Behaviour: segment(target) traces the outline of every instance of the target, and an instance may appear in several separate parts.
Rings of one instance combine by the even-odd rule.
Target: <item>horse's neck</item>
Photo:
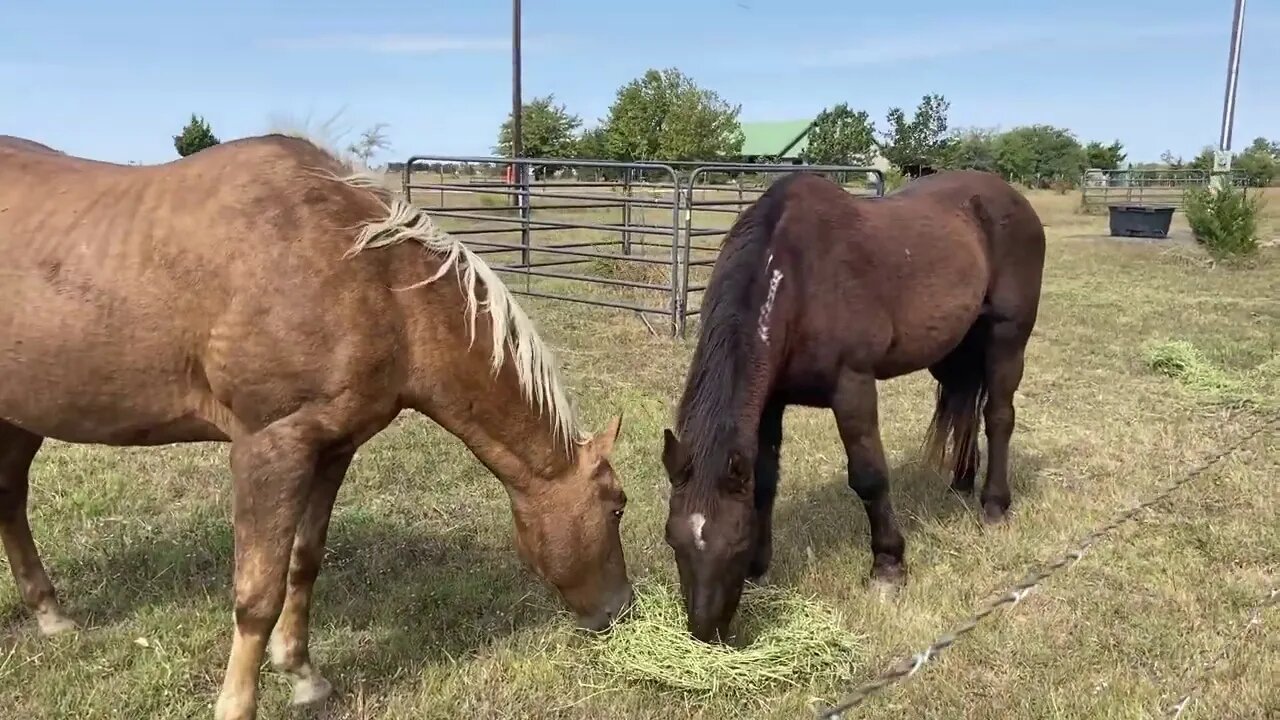
[[[562,476],[577,459],[574,438],[557,437],[552,419],[529,401],[521,390],[509,349],[499,373],[493,373],[486,330],[480,321],[472,344],[462,321],[462,308],[426,306],[426,302],[415,300],[406,311],[406,338],[409,366],[401,404],[420,411],[460,439],[507,486],[517,490],[529,482]],[[430,287],[406,291],[405,295],[439,301],[443,294]],[[441,282],[453,279],[447,275]]]

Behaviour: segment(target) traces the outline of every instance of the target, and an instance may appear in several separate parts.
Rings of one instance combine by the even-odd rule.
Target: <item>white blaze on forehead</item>
[[[695,546],[698,550],[703,550],[706,545],[703,534],[706,518],[700,513],[692,513],[689,518],[689,522],[693,535]]]

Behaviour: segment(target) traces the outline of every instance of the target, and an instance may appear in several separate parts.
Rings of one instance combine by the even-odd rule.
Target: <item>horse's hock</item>
[[[513,293],[634,313],[655,333],[685,336],[689,319],[700,314],[699,298],[719,251],[719,240],[737,215],[781,175],[802,170],[832,177],[854,195],[883,196],[885,184],[881,170],[866,167],[676,162],[619,163],[607,161],[416,155],[389,168],[401,173],[401,190],[407,200],[428,210],[444,229],[460,237],[503,275]],[[659,324],[650,322],[651,315],[662,319]]]

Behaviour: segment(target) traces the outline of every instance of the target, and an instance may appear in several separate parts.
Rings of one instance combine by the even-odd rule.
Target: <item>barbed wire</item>
[[[971,632],[986,618],[1006,606],[1012,607],[1020,602],[1030,591],[1057,572],[1078,562],[1093,545],[1147,509],[1163,501],[1182,487],[1196,479],[1223,459],[1243,447],[1264,431],[1280,422],[1280,416],[1275,416],[1263,422],[1232,444],[1211,455],[1179,479],[1167,484],[1147,499],[1116,515],[1113,519],[1089,533],[1070,550],[1066,551],[1040,569],[1031,571],[1013,587],[998,596],[952,630],[942,635],[922,651],[901,660],[873,680],[861,685],[839,702],[817,713],[820,720],[841,720],[846,712],[864,701],[872,695],[915,674],[927,663],[933,660],[962,637]]]
[[[1184,685],[1190,685],[1194,675],[1197,680],[1201,680],[1210,673],[1227,654],[1227,652],[1240,643],[1254,627],[1260,625],[1263,612],[1270,606],[1280,603],[1280,587],[1271,590],[1265,599],[1252,609],[1248,620],[1237,634],[1223,645],[1210,661],[1191,668],[1184,680]],[[1194,698],[1200,687],[1199,681],[1175,703],[1168,708],[1166,716],[1172,720],[1179,718]],[[1194,673],[1198,666],[1200,673]]]

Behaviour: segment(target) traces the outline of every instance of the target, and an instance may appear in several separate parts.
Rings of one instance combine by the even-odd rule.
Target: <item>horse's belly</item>
[[[198,416],[199,398],[208,391],[201,386],[194,356],[184,351],[183,332],[160,314],[138,312],[121,303],[107,308],[80,302],[77,298],[51,292],[24,278],[13,278],[5,294],[17,301],[0,305],[0,419],[42,436],[72,442],[130,445],[147,445],[189,440],[221,440],[218,429]]]
[[[876,365],[875,374],[878,379],[888,379],[930,367],[943,359],[960,343],[980,316],[984,293],[974,292],[965,297],[955,298],[951,303],[917,311],[910,318],[900,318],[896,325],[892,344]]]

